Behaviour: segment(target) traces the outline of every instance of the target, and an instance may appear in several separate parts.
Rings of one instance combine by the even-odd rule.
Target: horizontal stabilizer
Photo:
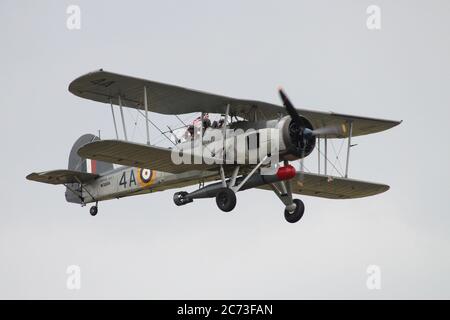
[[[311,196],[333,199],[349,199],[367,197],[382,193],[389,190],[389,186],[382,184],[351,179],[346,178],[334,177],[309,173],[303,173],[297,172],[297,175],[291,181],[292,193]],[[261,189],[272,190],[269,185],[264,185],[258,188]]]
[[[217,166],[202,164],[175,164],[172,160],[171,153],[172,149],[158,147],[124,141],[114,140],[102,140],[89,143],[81,147],[77,152],[81,157],[133,167],[143,168],[172,173],[180,173],[192,170],[201,170],[210,169]]]
[[[56,185],[63,184],[80,183],[86,183],[98,177],[98,175],[96,174],[81,172],[69,170],[54,170],[50,171],[36,173],[31,173],[26,177],[28,180],[45,183]]]

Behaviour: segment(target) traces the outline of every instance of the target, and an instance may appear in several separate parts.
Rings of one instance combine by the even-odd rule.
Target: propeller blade
[[[302,119],[295,109],[291,102],[287,96],[281,88],[280,87],[279,92],[279,93],[287,112],[293,120],[299,127],[303,128],[306,126],[305,125]]]
[[[338,126],[327,126],[329,127],[324,127],[318,128],[313,130],[312,133],[313,136],[322,135],[326,135],[341,134],[342,132],[341,128]]]

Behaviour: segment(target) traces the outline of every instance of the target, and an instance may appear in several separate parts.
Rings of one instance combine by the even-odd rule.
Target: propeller
[[[279,88],[279,93],[284,106],[285,106],[287,112],[292,120],[291,124],[289,126],[289,133],[293,140],[297,142],[297,146],[300,150],[300,169],[301,175],[300,179],[303,183],[304,165],[305,149],[307,142],[312,136],[313,131],[311,129],[307,128],[307,124],[304,119],[298,114],[293,105],[287,96],[281,88]]]
[[[307,127],[307,123],[303,117],[297,113],[295,108],[287,96],[281,88],[279,88],[279,93],[287,112],[292,120],[289,126],[289,133],[291,137],[296,143],[299,150],[303,157],[304,153],[304,150],[306,146],[307,142],[312,136],[313,131]]]
[[[308,142],[316,136],[323,135],[336,135],[341,133],[341,127],[337,126],[328,126],[314,129],[310,129],[311,125],[306,119],[299,114],[281,87],[279,89],[279,94],[289,116],[291,117],[292,121],[289,125],[289,134],[294,142],[296,143],[297,149],[299,153],[300,159],[300,163],[301,181],[303,181],[304,168],[304,159],[307,154],[305,154],[306,152]]]
[[[302,116],[298,114],[295,108],[285,93],[282,88],[279,88],[279,93],[287,112],[295,124],[297,128],[292,128],[295,130],[304,138],[299,140],[304,140],[310,137],[314,136],[323,135],[327,135],[340,134],[342,130],[340,126],[331,126],[323,127],[312,130],[307,127],[307,124]]]
[[[326,126],[328,127],[323,127],[312,130],[311,134],[314,136],[323,135],[337,135],[342,133],[341,127],[339,126]]]
[[[301,128],[306,128],[306,124],[304,121],[297,112],[291,102],[287,96],[281,88],[279,88],[279,93],[287,112],[295,123]]]

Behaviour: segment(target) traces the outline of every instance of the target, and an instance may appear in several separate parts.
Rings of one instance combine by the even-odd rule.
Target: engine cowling
[[[284,146],[283,155],[282,155],[285,160],[294,160],[307,157],[314,150],[316,141],[315,137],[312,134],[313,127],[310,121],[306,117],[301,117],[305,124],[305,128],[302,130],[298,126],[288,115],[280,120],[279,125],[278,125],[281,130],[281,138]]]

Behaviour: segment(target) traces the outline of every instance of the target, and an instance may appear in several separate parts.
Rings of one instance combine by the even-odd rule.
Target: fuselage
[[[173,150],[183,150],[184,156],[188,153],[216,161],[210,164],[217,169],[217,163],[222,163],[238,165],[255,165],[263,159],[265,155],[270,154],[272,163],[278,165],[279,161],[299,159],[299,157],[290,153],[291,145],[290,137],[286,134],[290,119],[289,117],[284,117],[277,120],[251,122],[245,121],[236,122],[229,125],[226,131],[218,128],[208,128],[202,132],[201,137],[194,136],[192,140],[181,142]],[[211,181],[219,179],[218,170],[193,170],[175,174],[161,171],[132,167],[119,167],[101,174],[97,179],[83,185],[82,196],[84,203],[94,202],[135,195],[148,193]],[[66,196],[67,200],[71,202],[72,197]],[[222,156],[225,148],[226,159]],[[309,150],[305,157],[313,150]],[[72,191],[68,190],[66,194]]]
[[[179,174],[175,174],[153,170],[131,167],[120,167],[103,174],[95,180],[83,186],[82,196],[85,203],[100,201],[119,198],[133,195],[144,194],[169,189],[188,184],[192,184],[192,179],[198,179],[199,182],[210,181],[212,177],[218,175],[214,172],[194,170]]]

